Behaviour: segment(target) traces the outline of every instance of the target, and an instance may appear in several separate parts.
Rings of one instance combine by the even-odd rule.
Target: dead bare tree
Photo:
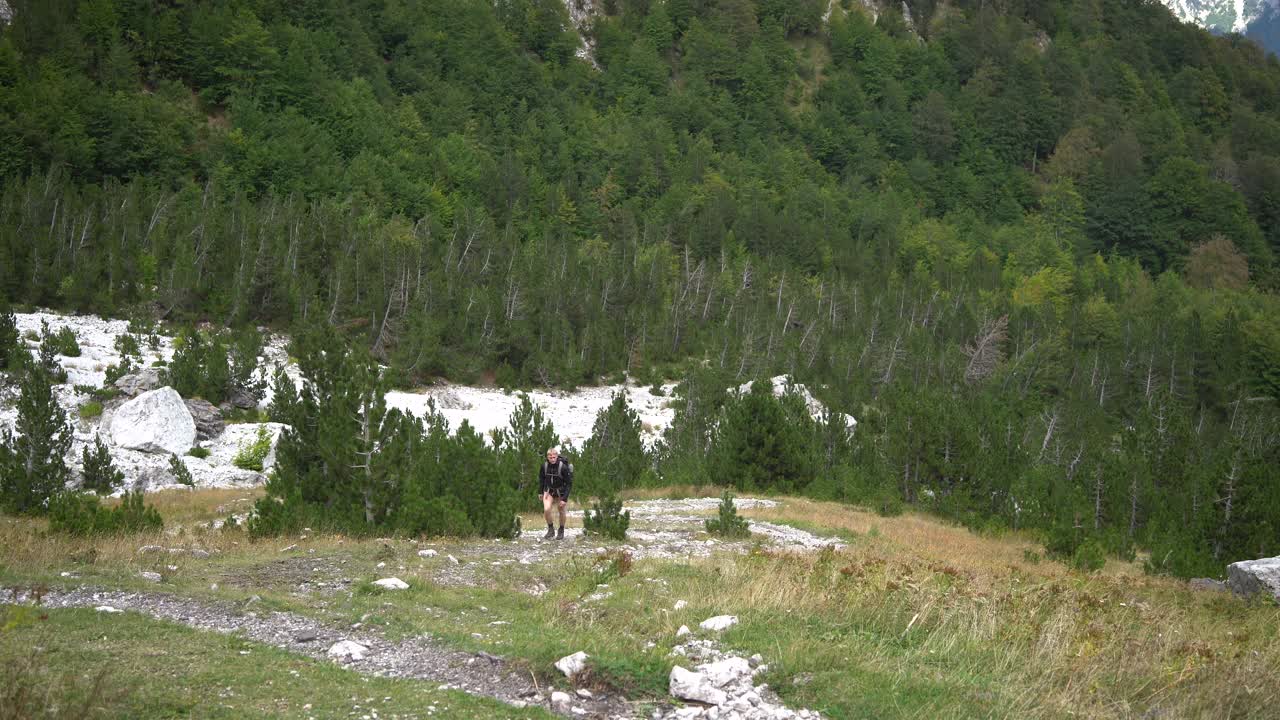
[[[962,350],[969,359],[965,371],[965,380],[969,385],[980,382],[995,372],[1005,357],[1001,346],[1007,338],[1008,315],[1004,315],[998,318],[986,321],[972,342]]]

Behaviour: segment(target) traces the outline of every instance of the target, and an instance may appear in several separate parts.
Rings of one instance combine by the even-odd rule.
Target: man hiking
[[[544,539],[563,539],[567,513],[566,508],[573,477],[572,465],[560,457],[558,448],[554,447],[547,450],[545,463],[541,466],[539,474],[539,485],[547,528]],[[554,510],[558,505],[559,528],[557,533],[554,527]]]

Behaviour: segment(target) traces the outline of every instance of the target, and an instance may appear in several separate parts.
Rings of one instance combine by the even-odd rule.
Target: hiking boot
[[[551,539],[555,536],[555,532],[552,525],[548,525],[547,530],[542,539]]]
[[[556,534],[556,540],[560,540],[564,539],[564,528],[561,526]]]

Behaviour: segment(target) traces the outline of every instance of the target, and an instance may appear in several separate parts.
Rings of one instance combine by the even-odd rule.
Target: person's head
[[[558,447],[552,447],[547,450],[546,455],[547,461],[550,463],[554,463],[558,461],[559,453]]]

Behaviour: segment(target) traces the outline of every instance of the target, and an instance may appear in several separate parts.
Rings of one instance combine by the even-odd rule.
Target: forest
[[[1247,41],[1183,26],[1160,3],[1117,0],[918,0],[872,9],[851,0],[604,0],[580,34],[560,0],[18,0],[0,38],[0,302],[106,315],[335,334],[385,368],[386,383],[409,387],[438,378],[515,387],[588,385],[627,374],[646,383],[680,379],[677,422],[650,458],[649,482],[731,484],[876,505],[886,513],[917,506],[992,532],[1018,527],[1042,532],[1050,549],[1069,556],[1087,543],[1125,557],[1144,551],[1153,572],[1220,575],[1225,562],[1280,553],[1280,63]],[[726,401],[725,388],[787,372],[859,424],[851,435],[834,426],[803,435],[765,400]],[[771,435],[772,458],[749,458],[761,440],[725,439],[733,427]]]

